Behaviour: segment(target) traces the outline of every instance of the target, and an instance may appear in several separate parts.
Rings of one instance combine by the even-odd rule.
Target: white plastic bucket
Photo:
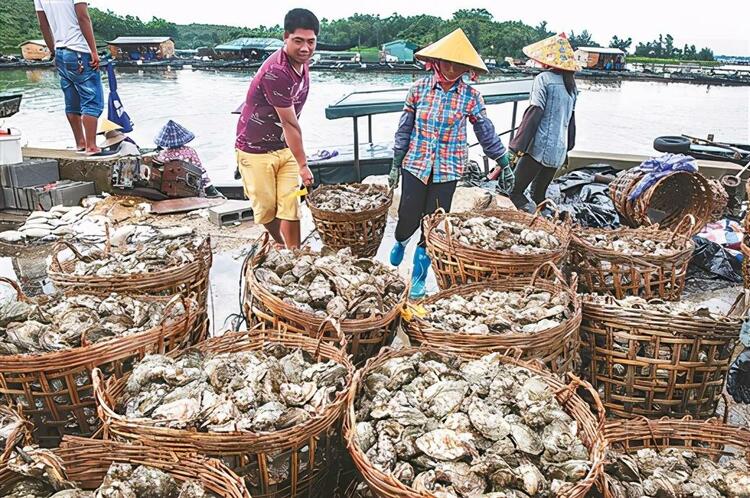
[[[13,164],[23,162],[21,142],[21,134],[19,130],[11,130],[11,135],[0,135],[0,165]]]

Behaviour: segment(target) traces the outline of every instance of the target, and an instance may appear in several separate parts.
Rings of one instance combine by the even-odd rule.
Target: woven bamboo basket
[[[694,243],[691,238],[694,222],[689,214],[672,232],[659,230],[657,226],[645,228],[622,228],[614,230],[575,228],[572,237],[570,258],[571,266],[579,275],[581,289],[586,292],[606,294],[611,294],[620,299],[626,296],[640,296],[647,299],[658,298],[678,301],[684,288],[688,265],[694,250]],[[658,256],[654,255],[634,256],[606,248],[597,247],[587,241],[584,236],[597,234],[610,235],[628,235],[637,236],[674,245],[676,250],[675,254]]]
[[[689,415],[705,419],[713,416],[724,389],[725,376],[731,362],[734,349],[738,342],[742,319],[747,309],[741,293],[729,316],[718,319],[696,315],[673,315],[654,310],[619,307],[612,297],[605,303],[595,303],[584,295],[581,332],[583,367],[590,381],[598,391],[609,414],[625,418],[637,416],[655,417]]]
[[[265,233],[261,240],[260,247],[255,255],[248,256],[243,266],[242,274],[245,278],[243,304],[243,311],[251,324],[265,323],[271,327],[285,327],[290,331],[316,338],[322,326],[328,319],[305,311],[285,302],[262,286],[254,276],[254,269],[272,249],[269,237]],[[360,365],[367,359],[377,354],[379,350],[389,342],[400,322],[401,312],[406,304],[408,293],[408,287],[402,295],[398,305],[384,314],[365,317],[341,319],[339,325],[347,340],[347,351],[352,357],[355,365]],[[325,339],[334,342],[338,339],[327,327]]]
[[[101,294],[135,292],[140,294],[173,295],[180,293],[195,295],[199,307],[195,330],[192,333],[191,342],[196,343],[204,339],[208,330],[208,321],[207,306],[209,289],[209,275],[212,263],[211,239],[207,236],[196,252],[194,261],[177,266],[167,267],[154,272],[115,275],[103,277],[95,276],[80,276],[74,274],[76,262],[84,258],[75,246],[65,241],[61,241],[54,247],[48,274],[56,289],[63,291],[73,291],[81,293]],[[60,253],[66,249],[72,250],[74,258],[60,261]],[[104,251],[109,254],[112,250],[107,229],[107,239]]]
[[[436,230],[439,226],[450,227],[444,221],[447,216],[466,218],[476,217],[474,213],[447,214],[440,210],[424,219],[423,224],[428,253],[432,260],[432,266],[440,288],[445,289],[468,283],[523,277],[530,278],[542,264],[547,262],[560,263],[566,255],[571,235],[571,227],[569,222],[554,222],[543,217],[540,211],[547,206],[557,209],[550,201],[540,204],[535,215],[512,209],[496,209],[481,212],[481,216],[498,218],[504,221],[520,223],[531,228],[545,231],[555,236],[561,244],[557,249],[539,254],[518,254],[508,251],[492,251],[468,246],[458,242],[452,235],[449,228],[445,235]]]
[[[474,283],[442,291],[424,300],[421,304],[432,304],[440,300],[456,295],[467,297],[487,289],[498,291],[524,291],[529,285],[535,289],[552,293],[564,292],[569,296],[571,317],[558,326],[534,334],[522,333],[512,333],[484,335],[449,332],[435,328],[420,316],[409,322],[405,330],[414,345],[422,345],[464,357],[477,358],[493,352],[505,351],[514,346],[523,352],[522,359],[539,359],[555,373],[571,372],[578,353],[579,343],[579,329],[581,321],[581,307],[579,298],[575,290],[577,278],[573,276],[571,284],[567,285],[563,276],[553,263],[548,262],[538,269],[531,279],[519,279]]]
[[[348,387],[337,394],[335,400],[325,408],[323,412],[302,423],[289,428],[273,432],[237,432],[215,433],[157,427],[156,422],[150,419],[130,419],[117,413],[116,409],[123,396],[128,376],[118,379],[111,378],[105,383],[95,371],[94,386],[99,415],[103,422],[104,437],[141,442],[175,452],[195,452],[220,459],[240,475],[245,475],[248,488],[254,497],[271,498],[317,496],[327,484],[336,461],[340,436],[339,423],[345,409]],[[348,371],[347,382],[351,382],[355,370],[343,350],[345,339],[340,335],[340,349],[326,342],[280,329],[270,329],[262,325],[246,333],[228,333],[220,337],[208,340],[195,347],[202,352],[221,353],[261,350],[273,344],[282,344],[290,348],[299,348],[324,361],[332,360],[346,367]],[[281,468],[288,469],[288,478],[282,482],[276,482],[273,473]],[[172,356],[177,357],[180,353],[176,352]]]
[[[692,235],[699,233],[710,220],[714,204],[714,198],[708,180],[699,173],[678,171],[660,178],[637,199],[629,200],[630,193],[645,175],[638,167],[620,173],[609,186],[609,194],[624,224],[633,227],[646,226],[658,223],[664,229],[674,228],[689,214],[695,218],[696,222]]]
[[[134,466],[143,465],[158,469],[170,475],[180,484],[189,480],[197,481],[208,491],[222,498],[252,498],[240,478],[219,461],[193,454],[182,454],[178,455],[171,451],[147,446],[66,436],[62,441],[61,446],[53,451],[60,459],[68,479],[85,490],[94,490],[100,486],[112,463],[130,464]],[[22,477],[3,466],[0,470],[0,491],[12,485]]]
[[[710,221],[715,221],[722,218],[727,207],[729,199],[729,196],[726,190],[718,179],[711,178],[707,178],[712,196],[712,202],[711,204],[712,208],[710,217]]]
[[[566,492],[556,496],[559,498],[584,498],[597,481],[601,472],[606,445],[603,435],[604,419],[604,409],[598,396],[590,385],[572,374],[568,374],[570,381],[567,385],[561,378],[533,364],[519,360],[520,351],[515,350],[512,356],[506,355],[501,357],[503,363],[519,365],[535,371],[550,387],[563,408],[578,423],[578,432],[584,445],[589,449],[591,468],[587,476]],[[374,467],[367,457],[358,446],[355,427],[357,423],[354,405],[361,388],[363,379],[373,370],[391,359],[410,355],[427,349],[410,348],[395,350],[387,348],[377,357],[369,360],[363,369],[358,370],[351,387],[344,424],[344,437],[347,449],[364,480],[376,496],[383,498],[428,498],[433,495],[418,492],[395,479],[391,474],[386,474]],[[593,414],[589,405],[576,391],[580,388],[589,393],[595,405],[598,417]],[[443,354],[439,351],[430,349],[432,353]]]
[[[733,427],[717,419],[697,421],[687,416],[681,419],[665,418],[654,420],[641,417],[636,419],[611,422],[605,426],[605,437],[610,447],[616,451],[631,453],[643,448],[653,448],[658,451],[670,447],[683,448],[717,461],[723,456],[729,456],[750,458],[750,432],[745,428]],[[611,491],[606,473],[602,472],[598,487],[605,498],[617,498]]]
[[[740,246],[743,257],[742,269],[743,275],[743,280],[744,288],[750,289],[750,246],[747,245],[748,241],[746,235],[742,241]]]
[[[0,417],[13,421],[6,427],[10,430],[2,436],[5,438],[5,445],[0,456],[0,466],[4,465],[14,449],[18,445],[23,446],[30,442],[32,426],[21,414],[21,410],[17,411],[8,406],[0,405]]]
[[[355,186],[362,190],[369,188],[375,188],[382,191],[388,198],[387,202],[378,208],[351,213],[328,211],[320,209],[316,205],[317,199],[329,190],[334,189],[335,185],[323,185],[315,189],[307,198],[307,203],[311,211],[316,228],[321,237],[323,244],[337,250],[350,247],[353,253],[360,257],[375,257],[382,241],[387,221],[388,211],[392,203],[393,197],[392,190],[385,186],[360,184]]]
[[[34,422],[34,440],[44,446],[56,446],[63,435],[92,436],[99,426],[92,389],[91,378],[92,371],[98,367],[106,376],[113,375],[121,376],[130,370],[134,363],[150,353],[164,353],[187,346],[190,334],[197,318],[195,300],[179,295],[171,297],[133,295],[141,300],[165,303],[165,317],[171,307],[181,301],[187,313],[178,320],[165,322],[149,330],[130,335],[118,337],[68,350],[37,354],[0,355],[0,395],[7,405],[23,405],[24,415]],[[25,296],[16,282],[0,277],[0,282],[10,285],[17,291],[20,300],[37,302]]]

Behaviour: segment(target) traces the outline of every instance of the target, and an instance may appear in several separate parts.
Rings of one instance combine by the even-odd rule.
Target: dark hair
[[[575,73],[576,72],[572,71],[561,70],[556,68],[551,70],[555,73],[561,74],[563,78],[564,84],[568,93],[572,96],[577,93],[577,87],[575,79]]]
[[[296,8],[291,10],[285,15],[284,24],[284,30],[288,33],[292,33],[298,29],[308,29],[314,31],[316,36],[319,34],[320,26],[318,18],[309,10],[301,8]]]

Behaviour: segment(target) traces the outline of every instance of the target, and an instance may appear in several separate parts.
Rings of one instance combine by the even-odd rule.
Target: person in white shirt
[[[42,33],[47,46],[54,55],[55,61],[65,99],[66,114],[73,133],[78,151],[90,155],[99,154],[101,150],[96,143],[96,136],[98,117],[103,113],[104,101],[102,82],[99,70],[99,63],[92,23],[88,11],[87,0],[34,0],[37,15]]]

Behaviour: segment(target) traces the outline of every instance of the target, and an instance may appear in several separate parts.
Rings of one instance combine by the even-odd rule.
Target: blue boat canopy
[[[326,108],[325,112],[327,119],[352,118],[371,115],[398,112],[402,111],[409,88],[353,92]],[[524,101],[529,98],[533,79],[529,78],[477,83],[473,85],[482,95],[487,105]]]

